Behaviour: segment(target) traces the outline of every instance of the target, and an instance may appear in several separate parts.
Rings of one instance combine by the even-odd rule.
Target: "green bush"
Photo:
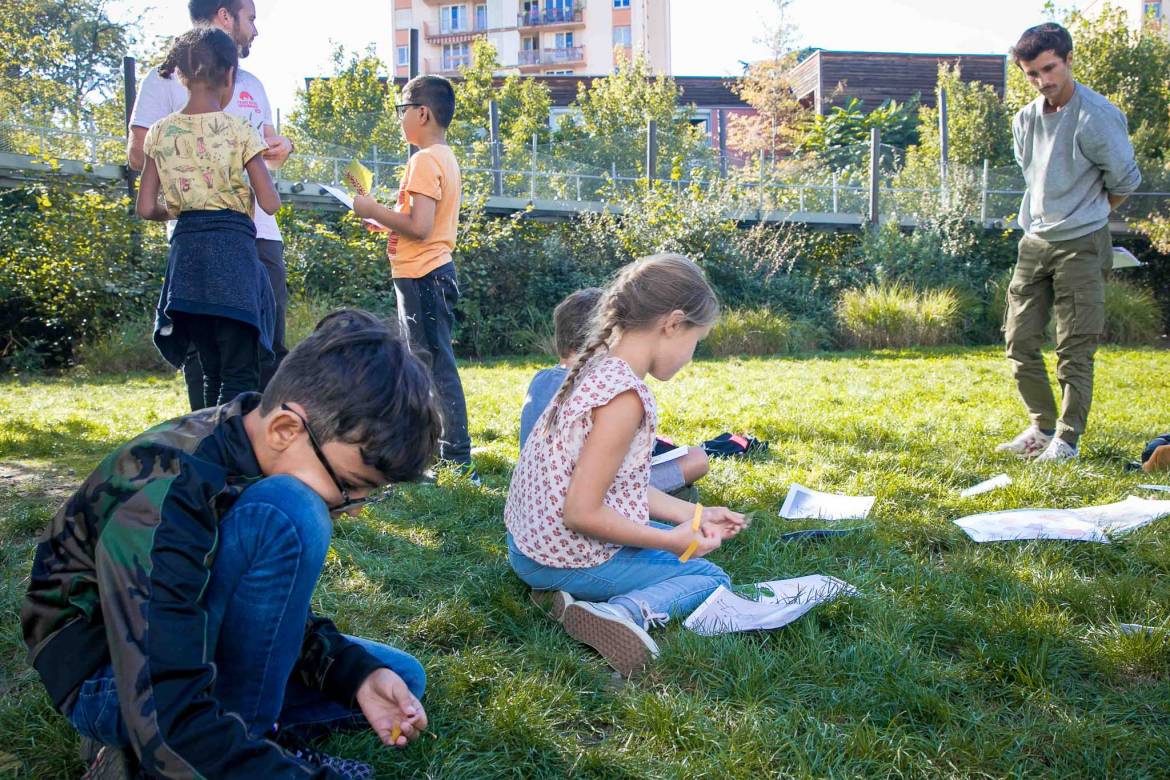
[[[869,285],[862,289],[846,291],[839,300],[837,310],[839,327],[844,341],[853,346],[872,348],[926,346],[950,343],[955,339],[961,320],[961,309],[959,297],[953,290],[945,289],[918,291],[902,282],[882,285]]]
[[[1148,289],[1121,280],[1111,280],[1105,286],[1105,332],[1103,340],[1110,343],[1127,345],[1148,344],[1157,342],[1162,332],[1162,312],[1156,299]]]
[[[173,373],[174,369],[162,357],[153,343],[153,317],[149,312],[141,315],[122,318],[101,334],[84,341],[77,347],[75,356],[77,364],[88,374],[120,374],[134,372]]]
[[[701,345],[702,353],[714,357],[723,357],[741,355],[759,356],[811,352],[821,346],[824,334],[819,328],[805,321],[792,321],[787,315],[760,308],[725,311]]]
[[[125,311],[143,311],[155,302],[165,267],[166,253],[162,228],[130,217],[127,200],[120,191],[72,190],[65,184],[51,187],[39,185],[0,192],[0,364],[11,369],[19,362],[29,365],[28,353],[35,350],[46,368],[67,365],[73,360],[73,346],[114,326]]]

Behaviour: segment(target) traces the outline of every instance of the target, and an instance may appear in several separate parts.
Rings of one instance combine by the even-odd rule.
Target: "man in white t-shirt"
[[[153,67],[141,83],[129,123],[128,160],[131,168],[140,171],[144,163],[143,142],[149,127],[162,118],[184,108],[189,94],[178,78],[163,79]],[[284,333],[287,304],[287,289],[282,240],[275,218],[256,208],[254,219],[256,227],[258,254],[269,275],[277,309],[273,343],[274,360],[261,368],[261,391],[287,352]],[[262,154],[269,168],[279,168],[292,152],[292,141],[277,134],[273,126],[272,113],[264,87],[254,75],[240,68],[236,76],[234,97],[224,111],[246,120],[266,142],[269,148]],[[188,5],[192,24],[216,26],[229,34],[237,44],[241,60],[248,56],[251,44],[258,34],[255,24],[256,13],[253,0],[190,0]],[[202,373],[197,356],[190,356],[184,368],[192,410],[202,406]],[[173,227],[173,222],[168,224],[168,233]]]

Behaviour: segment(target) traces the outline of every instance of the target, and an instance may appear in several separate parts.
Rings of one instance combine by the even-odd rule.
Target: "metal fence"
[[[944,187],[935,176],[917,183],[890,148],[877,145],[878,165],[871,165],[874,149],[863,145],[842,156],[857,162],[835,170],[815,160],[770,160],[763,156],[720,161],[715,155],[673,163],[673,175],[655,177],[656,186],[723,200],[727,209],[869,216],[874,190],[883,216],[913,217],[949,208],[983,221],[1010,220],[1015,216],[1024,189],[1021,174],[1015,166],[977,168],[949,165]],[[649,179],[644,171],[661,169],[649,154],[644,164],[630,168],[630,147],[641,135],[631,133],[620,139],[592,139],[579,145],[532,142],[530,146],[507,149],[486,139],[455,147],[464,175],[464,191],[510,198],[585,204],[612,203],[645,190]],[[0,122],[0,153],[53,160],[73,160],[92,165],[124,165],[126,157],[125,138],[84,131]],[[376,185],[393,190],[406,162],[406,149],[358,155],[324,141],[309,146],[326,153],[299,151],[273,174],[277,180],[341,185],[344,167],[355,157],[373,171]],[[1170,192],[1148,190],[1133,194],[1118,212],[1124,219],[1141,219],[1170,207]],[[614,158],[608,166],[598,162],[607,146],[624,145],[621,168]]]

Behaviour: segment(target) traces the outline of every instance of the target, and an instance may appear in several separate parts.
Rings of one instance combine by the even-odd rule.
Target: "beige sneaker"
[[[555,620],[561,622],[567,607],[574,602],[573,596],[566,591],[533,589],[529,592],[531,601],[544,612]]]
[[[1034,463],[1039,463],[1044,462],[1048,463],[1061,462],[1076,459],[1079,455],[1079,449],[1069,444],[1059,437],[1055,437],[1050,442],[1043,452],[1034,458]]]
[[[622,608],[605,603],[574,601],[565,610],[562,624],[569,635],[597,650],[611,666],[624,676],[628,676],[642,669],[659,654],[659,648],[650,636],[634,622]]]
[[[1044,452],[1054,438],[1044,433],[1033,425],[1009,442],[1003,443],[996,447],[996,452],[1008,452],[1022,458],[1034,458]]]

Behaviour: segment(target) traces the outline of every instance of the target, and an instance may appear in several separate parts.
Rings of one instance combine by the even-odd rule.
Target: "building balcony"
[[[458,76],[461,68],[465,68],[471,66],[471,58],[470,54],[466,56],[444,57],[436,59],[426,59],[423,73],[430,75]]]
[[[530,72],[549,67],[565,67],[582,64],[585,60],[584,47],[580,46],[570,47],[545,49],[523,50],[519,52],[518,66],[522,72]]]
[[[517,27],[523,30],[529,28],[558,28],[567,29],[584,26],[583,14],[585,9],[581,6],[575,5],[569,8],[549,8],[520,13],[517,17]]]
[[[481,36],[493,29],[499,29],[474,24],[470,22],[460,27],[456,28],[446,24],[432,25],[428,22],[423,22],[423,35],[427,42],[439,44],[468,41]]]

